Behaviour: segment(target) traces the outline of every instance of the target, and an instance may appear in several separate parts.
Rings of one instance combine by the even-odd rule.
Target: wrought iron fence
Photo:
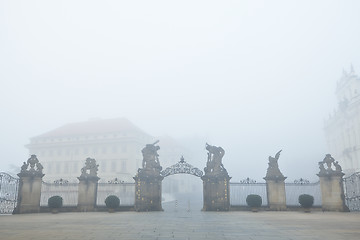
[[[18,191],[19,179],[8,174],[9,173],[0,172],[0,214],[11,214],[16,206],[17,200]]]
[[[49,183],[43,182],[42,185],[40,204],[40,206],[47,206],[48,204],[48,199],[53,196],[57,195],[62,197],[63,199],[63,206],[77,206],[78,200],[78,183],[70,183],[65,180],[61,179],[59,180],[52,182],[54,183]]]
[[[250,194],[256,194],[262,197],[262,206],[266,206],[268,204],[267,199],[267,191],[265,182],[257,182],[249,178],[247,178],[237,183],[230,182],[230,205],[235,206],[246,206],[246,197]],[[311,183],[307,180],[304,179],[294,180],[294,183],[285,183],[286,201],[286,206],[299,206],[298,197],[302,194],[308,194],[314,196],[314,206],[321,206],[321,197],[320,182]]]
[[[78,183],[70,183],[64,179],[60,179],[51,183],[42,182],[42,186],[40,206],[48,206],[48,199],[52,196],[57,195],[63,197],[63,206],[77,206],[78,202]],[[135,183],[127,183],[120,181],[110,181],[107,183],[98,183],[97,196],[97,205],[101,206],[105,205],[105,200],[107,196],[111,195],[115,195],[119,197],[121,206],[130,206],[134,205],[135,195]]]
[[[345,200],[346,204],[350,211],[360,211],[360,172],[356,172],[348,177],[343,178],[345,196]]]
[[[296,180],[292,183],[285,183],[286,201],[286,205],[289,206],[298,206],[300,205],[298,201],[299,196],[302,194],[308,194],[313,196],[314,198],[314,204],[313,206],[317,207],[321,206],[322,203],[321,194],[320,182],[318,181],[319,182],[310,183],[310,181],[303,179],[298,179],[300,180]]]
[[[116,195],[120,200],[120,206],[133,206],[135,201],[135,183],[117,182],[111,181],[108,183],[99,183],[98,185],[97,198],[97,205],[101,206],[105,204],[105,200],[107,196],[112,195]]]
[[[230,182],[230,205],[235,206],[245,206],[247,205],[246,201],[246,197],[250,194],[256,194],[261,196],[262,200],[262,206],[266,206],[267,204],[267,200],[266,183],[259,183],[249,178],[246,178],[238,183],[232,182]]]

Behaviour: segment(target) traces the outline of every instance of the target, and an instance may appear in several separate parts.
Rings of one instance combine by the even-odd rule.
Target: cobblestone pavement
[[[65,213],[53,214],[47,213],[0,216],[0,240],[35,240],[92,239],[170,239],[217,239],[251,239],[255,240],[266,239],[338,239],[360,239],[360,213],[354,213],[314,212],[310,213],[296,212],[259,212],[255,213],[242,211],[234,212],[205,212],[197,211],[185,212],[164,211],[166,212],[147,212],[143,213],[131,212],[121,212],[111,213],[103,212],[81,213]]]

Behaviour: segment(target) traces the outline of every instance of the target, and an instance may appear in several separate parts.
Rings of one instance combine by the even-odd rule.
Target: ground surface
[[[124,212],[110,213],[104,212],[82,213],[65,213],[53,214],[47,213],[0,216],[0,240],[37,240],[84,239],[88,240],[95,239],[183,239],[237,239],[272,239],[276,240],[283,239],[348,239],[360,240],[360,213],[346,213],[314,212],[310,213],[296,212],[259,212],[255,213],[242,211],[236,212],[203,212],[196,210],[189,211],[182,209],[160,212],[147,212],[143,213],[131,212]]]

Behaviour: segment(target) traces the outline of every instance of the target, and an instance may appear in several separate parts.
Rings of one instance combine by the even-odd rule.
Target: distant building
[[[155,138],[137,127],[127,119],[123,118],[115,119],[101,119],[75,123],[70,123],[30,139],[30,144],[26,145],[29,150],[29,154],[36,154],[38,158],[44,167],[44,181],[51,182],[62,179],[71,182],[78,182],[77,178],[81,173],[81,168],[84,166],[86,157],[94,158],[99,166],[98,176],[100,177],[100,182],[107,182],[115,180],[127,182],[134,182],[133,178],[137,172],[138,168],[142,167],[142,150],[146,144],[152,143],[158,139],[160,148],[158,152],[161,166],[165,169],[178,162],[182,155],[188,156],[188,150],[171,137],[167,136]],[[189,179],[178,175],[165,178],[163,187],[164,193],[180,193],[193,191],[193,185]]]
[[[70,123],[58,128],[30,139],[30,143],[26,146],[29,150],[29,154],[36,154],[44,167],[45,181],[53,181],[61,179],[67,180],[72,182],[76,182],[87,157],[95,158],[99,167],[98,176],[102,179],[99,181],[110,181],[116,178],[120,181],[131,182],[137,170],[142,164],[142,156],[141,149],[148,143],[152,143],[154,138],[137,127],[127,119],[123,118],[116,119],[96,120],[91,120],[86,122]]]
[[[349,174],[360,171],[360,78],[356,75],[352,65],[350,71],[350,72],[343,71],[342,78],[338,81],[336,89],[336,94],[338,102],[338,106],[334,113],[330,115],[328,120],[325,121],[325,133],[329,150],[332,155],[341,165],[345,173]]]

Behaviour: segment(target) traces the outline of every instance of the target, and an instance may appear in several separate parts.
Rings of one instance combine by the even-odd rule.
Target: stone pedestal
[[[344,174],[340,173],[341,174],[336,174],[324,175],[318,174],[318,175],[320,179],[320,183],[322,198],[322,207],[323,211],[348,211],[348,208],[346,207],[344,197],[343,180],[342,178]]]
[[[265,177],[264,179],[266,180],[267,197],[269,209],[277,211],[286,210],[286,201],[285,184],[284,179],[285,181],[286,177],[274,178]]]
[[[26,161],[28,162],[24,162],[21,168],[21,173],[17,174],[19,177],[19,183],[18,198],[17,205],[13,213],[36,213],[40,211],[40,199],[41,195],[42,179],[45,174],[42,173],[43,167],[35,155],[30,155],[32,156]]]
[[[163,211],[161,203],[162,197],[162,183],[163,177],[159,175],[149,174],[143,173],[139,173],[134,177],[135,183],[135,211]]]
[[[15,212],[18,213],[38,213],[40,210],[40,199],[41,195],[42,177],[45,175],[37,176],[23,176],[20,174],[17,175],[20,177],[19,184],[18,202],[17,205]]]
[[[322,207],[323,211],[350,211],[345,204],[345,198],[343,186],[343,181],[342,177],[345,175],[342,171],[342,169],[338,162],[330,155],[332,154],[326,154],[325,158],[320,162],[318,163],[320,171],[317,175],[318,175],[320,179],[320,183],[322,198]]]
[[[97,194],[98,182],[100,178],[96,176],[89,176],[87,177],[79,177],[78,196],[78,205],[77,207],[79,211],[94,211],[94,210],[96,206]]]
[[[229,182],[231,178],[226,174],[218,176],[205,175],[200,178],[203,180],[203,211],[229,211],[230,207],[230,195]]]

